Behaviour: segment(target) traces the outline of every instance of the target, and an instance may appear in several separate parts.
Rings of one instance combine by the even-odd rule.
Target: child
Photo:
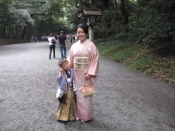
[[[70,67],[69,62],[65,59],[61,59],[58,64],[60,68],[62,68],[65,72],[63,75],[61,72],[57,78],[57,81],[59,85],[57,92],[56,97],[60,102],[58,109],[56,114],[58,122],[59,121],[69,121],[75,120],[75,110],[76,106],[75,101],[75,95],[73,90],[74,76],[74,70],[71,68]]]

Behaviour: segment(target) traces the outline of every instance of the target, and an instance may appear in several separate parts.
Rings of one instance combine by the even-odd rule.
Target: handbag
[[[93,85],[92,84],[91,80],[90,79],[91,85],[87,86],[85,86],[82,88],[82,92],[83,96],[88,96],[92,95],[96,93],[96,91]],[[85,84],[84,83],[84,85],[85,85]]]
[[[57,99],[62,97],[64,93],[64,91],[59,88],[58,88],[56,93],[56,97]]]
[[[54,38],[52,38],[51,42],[54,46],[56,43],[56,42]]]
[[[63,104],[67,103],[66,102],[66,94],[65,92],[61,98],[58,98],[59,102]]]

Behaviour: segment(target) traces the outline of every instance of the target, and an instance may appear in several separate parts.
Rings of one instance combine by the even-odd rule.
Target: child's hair
[[[61,67],[62,67],[62,66],[64,62],[68,62],[68,60],[66,59],[60,59],[58,63],[58,66]]]

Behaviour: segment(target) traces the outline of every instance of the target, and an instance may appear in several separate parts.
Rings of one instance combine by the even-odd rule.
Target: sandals
[[[77,121],[80,120],[78,117],[76,119]],[[82,123],[86,122],[82,120],[81,120]]]

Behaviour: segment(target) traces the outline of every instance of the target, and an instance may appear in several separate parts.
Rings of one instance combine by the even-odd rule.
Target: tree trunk
[[[21,39],[24,39],[25,38],[27,26],[24,26],[23,31],[21,37]]]
[[[103,0],[103,3],[106,10],[108,8],[109,0]]]
[[[118,1],[114,0],[116,10],[117,12],[117,2]]]
[[[15,7],[18,3],[20,0],[13,0],[12,2],[12,6]]]
[[[125,4],[124,0],[121,0],[122,13],[123,13],[125,20],[125,24],[128,24],[128,16],[127,12],[125,8]]]
[[[4,22],[2,34],[2,38],[5,39],[6,37],[6,24]]]

